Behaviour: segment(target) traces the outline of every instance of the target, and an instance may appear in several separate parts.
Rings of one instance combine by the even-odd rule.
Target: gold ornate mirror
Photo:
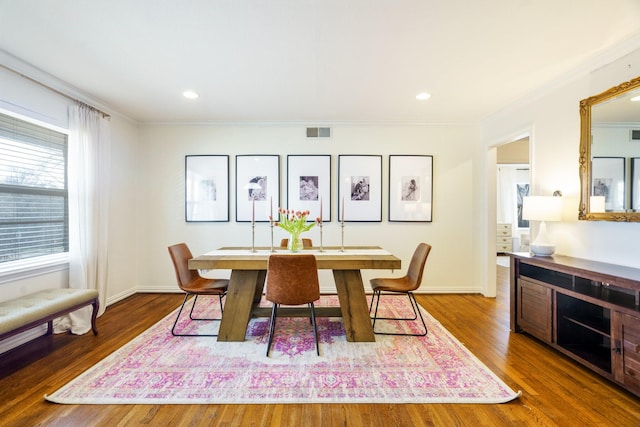
[[[581,198],[579,208],[579,220],[597,220],[635,222],[640,222],[640,76],[597,95],[585,99],[580,102],[581,127],[579,167],[581,186]]]

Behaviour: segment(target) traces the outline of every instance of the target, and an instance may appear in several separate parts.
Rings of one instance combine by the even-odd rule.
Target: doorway
[[[522,205],[523,197],[529,195],[530,181],[529,152],[530,152],[529,135],[496,147],[496,220],[497,224],[496,235],[496,261],[498,265],[508,266],[508,258],[505,259],[504,254],[508,252],[515,252],[528,251],[529,237],[529,223],[522,218]]]

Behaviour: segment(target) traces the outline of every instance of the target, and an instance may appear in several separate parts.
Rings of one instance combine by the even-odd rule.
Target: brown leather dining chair
[[[316,259],[314,255],[295,254],[280,255],[274,254],[269,257],[266,282],[266,299],[272,303],[272,309],[266,355],[268,358],[273,339],[279,305],[298,305],[307,304],[310,311],[310,318],[315,337],[317,355],[319,355],[318,335],[315,314],[314,302],[320,298],[319,282]]]
[[[427,335],[427,327],[421,313],[417,302],[413,293],[421,284],[423,273],[427,258],[431,250],[431,245],[424,243],[420,243],[415,250],[409,265],[406,275],[399,278],[375,278],[370,280],[373,294],[369,310],[370,314],[373,307],[374,300],[377,298],[373,320],[373,325],[374,333],[384,335],[396,335],[423,336]],[[378,308],[381,296],[383,292],[389,294],[407,294],[414,313],[413,318],[400,318],[378,317]],[[375,332],[375,325],[377,320],[415,321],[419,317],[425,332],[423,333],[414,334],[410,333],[401,333]]]
[[[303,248],[310,248],[313,246],[312,239],[308,238],[302,238]],[[289,239],[287,238],[283,238],[280,243],[280,247],[287,247],[288,245]]]
[[[222,299],[226,294],[229,282],[227,279],[218,279],[202,277],[197,270],[189,270],[188,265],[189,259],[193,258],[191,251],[185,243],[181,243],[167,247],[174,265],[178,286],[186,293],[172,329],[173,336],[217,336],[217,334],[182,334],[176,333],[175,329],[183,309],[187,300],[190,295],[194,295],[192,307],[189,314],[190,320],[205,321],[218,321],[222,318],[193,318],[193,312],[199,295],[207,295],[218,296],[221,312],[223,311]]]

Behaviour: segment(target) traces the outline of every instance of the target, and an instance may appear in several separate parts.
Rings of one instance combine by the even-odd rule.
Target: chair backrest
[[[409,282],[413,284],[413,290],[417,289],[421,284],[424,268],[426,264],[426,261],[432,247],[428,244],[424,243],[420,243],[415,250],[409,265],[406,276]]]
[[[312,239],[308,238],[302,238],[303,246],[303,248],[310,248],[313,246]],[[280,247],[287,247],[288,245],[289,239],[287,238],[283,238],[280,243]]]
[[[318,300],[320,296],[319,283],[316,259],[314,255],[308,254],[292,254],[282,255],[274,254],[269,257],[268,265],[266,299],[277,304],[292,305],[306,304]]]
[[[173,245],[168,247],[168,249],[174,266],[178,284],[181,289],[188,284],[199,278],[200,276],[197,270],[190,270],[188,267],[188,263],[189,259],[193,258],[192,254],[188,246],[184,243]]]

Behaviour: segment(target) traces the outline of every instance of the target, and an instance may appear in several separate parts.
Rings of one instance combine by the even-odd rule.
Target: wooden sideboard
[[[550,257],[538,257],[525,253],[510,253],[510,326],[512,332],[526,332],[580,363],[623,387],[636,395],[640,396],[640,269],[557,255]]]

